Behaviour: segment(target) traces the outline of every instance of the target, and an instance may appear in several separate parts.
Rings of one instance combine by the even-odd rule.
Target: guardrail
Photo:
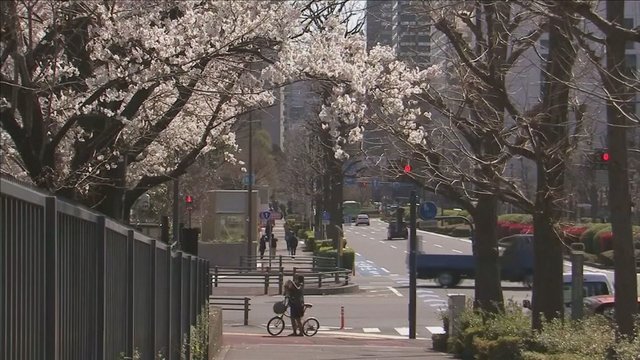
[[[304,275],[306,288],[313,287],[321,288],[329,283],[344,285],[348,285],[352,271],[347,269],[336,269],[325,271],[315,271],[311,268],[298,268],[286,269],[282,267],[275,269],[268,267],[258,271],[248,267],[220,267],[216,266],[210,269],[211,280],[213,285],[212,289],[226,284],[235,285],[260,285],[264,287],[264,294],[267,295],[271,284],[277,284],[278,288],[278,294],[282,294],[284,285],[285,277],[292,277],[298,274]]]
[[[244,316],[243,323],[245,326],[248,325],[248,320],[250,308],[250,298],[246,297],[209,297],[209,301],[210,305],[219,306],[223,311],[227,310],[232,311],[244,311]]]

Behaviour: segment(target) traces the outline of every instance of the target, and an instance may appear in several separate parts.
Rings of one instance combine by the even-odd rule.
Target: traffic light
[[[595,168],[600,169],[606,169],[608,166],[611,160],[611,158],[610,154],[607,149],[596,149],[592,155],[592,162]]]
[[[411,165],[410,164],[406,164],[404,167],[404,172],[407,174],[411,173],[412,169]]]
[[[186,195],[185,198],[185,202],[187,209],[192,209],[193,207],[193,197],[190,195]]]

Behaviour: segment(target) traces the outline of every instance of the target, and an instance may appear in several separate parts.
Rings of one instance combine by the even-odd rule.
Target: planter
[[[441,352],[446,352],[447,350],[447,344],[448,336],[445,332],[444,334],[432,334],[432,346],[433,350]]]

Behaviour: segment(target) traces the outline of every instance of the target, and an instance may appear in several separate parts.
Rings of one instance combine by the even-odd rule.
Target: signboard
[[[418,211],[419,215],[422,220],[429,220],[434,219],[437,215],[437,207],[435,203],[428,201],[429,202],[424,202],[419,205]]]
[[[271,214],[270,218],[274,220],[281,220],[283,218],[282,213],[274,211],[271,211],[270,214]]]
[[[330,213],[326,211],[323,211],[322,216],[322,221],[323,225],[328,225],[330,222]]]

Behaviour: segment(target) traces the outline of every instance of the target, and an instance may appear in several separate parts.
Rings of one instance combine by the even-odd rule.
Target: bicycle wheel
[[[278,316],[274,316],[274,317],[270,319],[267,325],[267,330],[270,335],[275,336],[279,335],[284,330],[285,326],[285,324],[283,318]]]
[[[318,332],[319,326],[320,328],[319,322],[316,318],[310,317],[305,320],[302,325],[303,327],[303,334],[307,336],[313,336]]]

